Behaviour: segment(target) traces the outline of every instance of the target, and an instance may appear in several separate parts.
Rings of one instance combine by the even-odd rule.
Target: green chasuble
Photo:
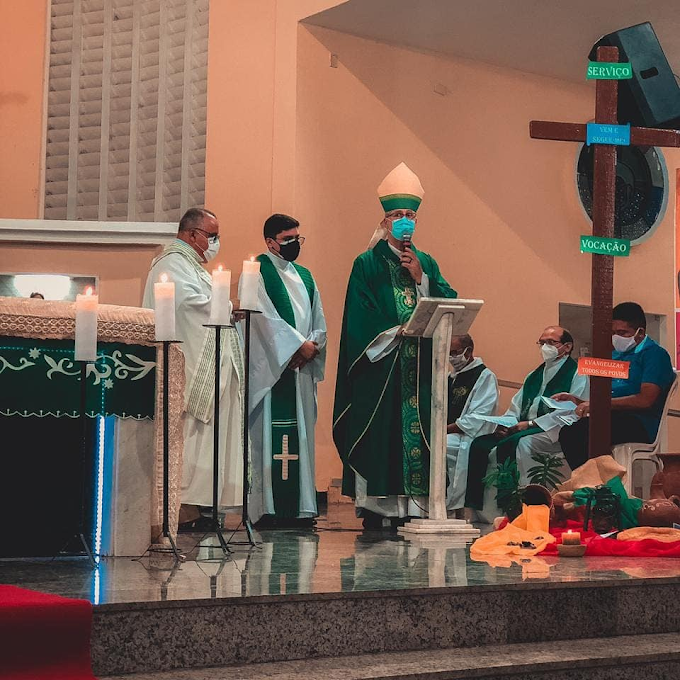
[[[333,421],[333,438],[344,465],[343,494],[355,497],[355,472],[366,480],[368,496],[409,495],[427,495],[429,479],[429,454],[432,339],[402,338],[397,349],[374,363],[367,358],[366,350],[381,333],[408,321],[417,303],[416,284],[385,240],[355,259],[348,286],[341,335]],[[438,265],[431,256],[413,248],[429,281],[429,296],[454,298],[458,295],[441,276]]]
[[[272,444],[272,492],[276,517],[295,518],[299,513],[300,486],[299,463],[299,442],[296,406],[297,401],[295,372],[287,367],[281,377],[271,390]],[[267,294],[280,317],[295,329],[295,317],[288,292],[275,266],[267,255],[261,255],[257,258],[261,266],[261,274]],[[311,305],[314,299],[315,285],[312,275],[308,270],[300,265],[293,263],[308,293]]]

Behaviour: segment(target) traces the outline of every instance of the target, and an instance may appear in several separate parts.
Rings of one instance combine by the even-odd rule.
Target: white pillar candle
[[[85,295],[77,294],[76,303],[75,330],[75,360],[80,361],[96,361],[97,341],[97,322],[98,296],[93,294],[92,288],[88,287]]]
[[[168,274],[162,273],[159,282],[154,283],[155,333],[155,339],[158,341],[172,341],[176,340],[175,308],[175,283],[168,280]]]
[[[218,265],[220,266],[212,272],[212,286],[211,311],[209,323],[218,325],[230,325],[231,321],[230,291],[231,279],[231,271],[223,269],[222,265]]]
[[[240,301],[240,308],[244,310],[257,310],[259,297],[260,262],[252,258],[243,262],[243,268],[241,284]]]

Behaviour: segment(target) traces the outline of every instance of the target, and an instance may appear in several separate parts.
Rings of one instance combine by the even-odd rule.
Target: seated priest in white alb
[[[492,432],[495,426],[476,416],[494,416],[498,402],[498,382],[495,374],[485,366],[481,358],[474,356],[474,341],[469,334],[452,337],[449,360],[455,374],[449,377],[448,386],[447,466],[448,480],[446,503],[449,514],[461,515],[464,506],[467,478],[469,446],[476,437]]]
[[[177,236],[153,262],[147,279],[143,302],[143,307],[154,308],[154,285],[164,273],[175,284],[176,332],[185,360],[186,383],[184,425],[184,448],[181,493],[180,530],[198,530],[208,528],[208,518],[201,518],[200,506],[213,506],[213,443],[215,332],[203,325],[209,323],[212,297],[212,278],[202,265],[216,258],[219,248],[219,222],[214,214],[205,209],[191,208],[181,219]],[[243,356],[238,334],[234,329],[226,328],[221,331],[221,392],[220,396],[218,504],[223,512],[242,505],[242,418],[241,385],[243,374]]]
[[[567,330],[558,326],[552,326],[545,329],[537,342],[544,362],[526,377],[521,389],[516,393],[505,415],[517,419],[517,424],[511,427],[498,426],[494,433],[476,438],[470,448],[465,506],[482,512],[485,498],[483,479],[490,467],[511,457],[516,459],[520,474],[520,485],[528,483],[528,471],[535,463],[531,456],[537,453],[562,454],[558,436],[563,423],[554,416],[542,397],[550,397],[565,391],[585,399],[589,392],[589,379],[577,373],[577,362],[570,356],[573,349],[573,337]],[[483,519],[491,519],[488,513]]]
[[[252,480],[249,498],[249,515],[262,526],[311,526],[317,513],[315,478],[315,427],[317,415],[317,383],[324,379],[326,349],[326,325],[320,295],[311,272],[296,262],[305,239],[299,232],[299,222],[288,215],[274,214],[265,221],[263,232],[267,252],[260,255],[259,314],[251,316],[250,371],[250,431],[252,446]]]

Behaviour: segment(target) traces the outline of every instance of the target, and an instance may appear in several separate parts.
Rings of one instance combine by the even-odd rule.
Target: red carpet
[[[50,595],[6,585],[0,585],[0,680],[94,680],[90,660],[90,635],[92,615],[92,606],[89,602]]]
[[[587,544],[585,556],[614,556],[637,557],[667,557],[680,558],[680,541],[668,543],[651,539],[636,541],[620,541],[613,538],[602,538],[591,530],[584,532],[582,523],[569,520],[564,528],[551,526],[550,533],[556,537],[558,542],[561,542],[561,534],[569,529],[580,532],[582,541]],[[556,544],[551,544],[540,554],[544,555],[557,554]]]

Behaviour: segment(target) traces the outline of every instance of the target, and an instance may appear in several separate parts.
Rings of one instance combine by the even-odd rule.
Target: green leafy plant
[[[527,472],[529,483],[541,485],[549,489],[553,489],[565,479],[561,469],[563,465],[563,461],[561,457],[555,454],[545,453],[535,453],[530,457],[537,464],[529,469]]]
[[[515,516],[521,512],[522,502],[522,490],[519,485],[520,475],[516,462],[513,458],[509,458],[499,464],[493,470],[484,477],[483,482],[486,487],[496,487],[496,502],[499,508],[506,514]]]

